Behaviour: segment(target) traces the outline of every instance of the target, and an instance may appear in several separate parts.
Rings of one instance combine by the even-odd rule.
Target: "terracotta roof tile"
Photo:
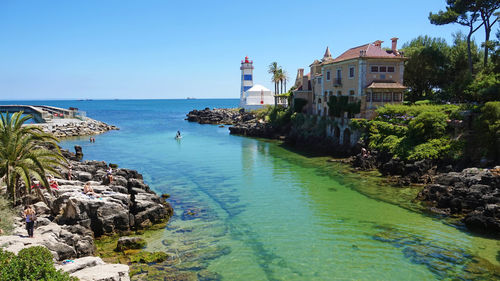
[[[338,62],[347,60],[360,57],[360,51],[365,51],[364,57],[368,57],[375,58],[379,57],[382,58],[394,58],[399,57],[391,53],[389,53],[384,50],[380,47],[376,46],[373,44],[366,44],[364,45],[352,48],[346,51],[342,54],[333,60],[333,62]]]

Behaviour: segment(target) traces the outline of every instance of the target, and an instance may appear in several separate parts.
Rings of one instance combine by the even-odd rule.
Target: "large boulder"
[[[146,246],[146,242],[143,238],[137,237],[120,237],[118,241],[117,242],[116,251],[123,251],[133,249],[141,249],[145,247]]]

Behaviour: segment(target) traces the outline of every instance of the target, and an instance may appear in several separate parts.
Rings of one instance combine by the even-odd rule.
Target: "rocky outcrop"
[[[277,138],[278,131],[272,126],[270,124],[253,119],[253,120],[245,122],[238,123],[235,125],[229,128],[230,133],[233,134],[247,136],[251,137],[272,138]]]
[[[463,222],[471,231],[479,233],[490,234],[500,238],[500,167],[496,167],[492,169],[485,169],[471,168],[465,169],[461,172],[452,172],[440,174],[435,178],[434,183],[428,185],[419,193],[418,198],[426,202],[431,206],[431,210],[438,213],[448,215],[463,216]]]
[[[130,280],[129,275],[129,268],[127,265],[119,264],[108,264],[102,261],[102,259],[98,257],[85,257],[70,261],[61,265],[56,265],[56,269],[60,270],[59,269],[69,273],[71,276],[76,277],[80,280],[85,281],[126,281]]]
[[[34,125],[41,127],[44,132],[49,133],[59,138],[64,137],[84,136],[100,134],[112,130],[120,130],[116,127],[90,118],[87,118],[83,120],[77,119],[58,119],[57,122],[41,123]]]
[[[136,171],[128,169],[115,169],[113,173],[113,181],[109,184],[106,175],[107,163],[99,161],[86,161],[82,162],[70,161],[72,168],[72,180],[57,179],[59,187],[53,196],[46,191],[44,193],[51,203],[51,214],[57,223],[63,225],[79,225],[92,230],[95,236],[139,229],[167,220],[173,213],[171,206],[162,198],[152,191],[143,181],[142,176]],[[96,195],[88,195],[83,193],[83,186],[85,182],[89,182]],[[61,171],[62,175],[67,178],[69,172]]]
[[[197,122],[201,124],[219,124],[232,125],[251,120],[255,119],[255,114],[246,112],[244,110],[232,109],[216,109],[210,110],[208,107],[203,110],[195,110],[188,112],[186,120],[193,122]]]

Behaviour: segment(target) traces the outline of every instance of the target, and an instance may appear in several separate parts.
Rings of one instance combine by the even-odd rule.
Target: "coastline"
[[[311,149],[313,144],[321,147],[312,150],[326,156],[340,157],[340,159],[332,160],[349,164],[353,168],[364,171],[377,170],[395,185],[400,186],[409,186],[413,184],[425,185],[422,190],[415,199],[421,202],[426,206],[426,210],[438,215],[460,219],[454,224],[458,227],[465,225],[469,231],[478,234],[500,239],[500,194],[498,188],[500,184],[500,166],[483,169],[469,166],[461,162],[457,165],[439,160],[426,160],[407,162],[392,158],[388,155],[374,151],[367,157],[360,153],[362,145],[367,148],[367,144],[359,143],[355,147],[350,148],[332,143],[327,137],[313,137],[301,138],[289,126],[281,127],[276,127],[263,120],[258,120],[255,114],[235,109],[213,109],[206,108],[202,110],[193,110],[188,113],[186,120],[203,124],[220,124],[221,120],[226,124],[233,125],[229,128],[230,134],[280,140],[294,148],[307,151]]]
[[[46,199],[46,203],[33,195],[21,197],[22,203],[15,208],[15,213],[19,218],[24,204],[32,204],[37,214],[35,238],[27,238],[23,220],[15,218],[12,234],[0,236],[0,244],[3,249],[16,254],[22,249],[34,246],[44,246],[53,254],[56,269],[60,269],[75,277],[85,280],[130,280],[130,272],[128,264],[114,264],[106,263],[96,255],[96,239],[108,235],[132,235],[146,229],[164,226],[173,214],[172,206],[165,200],[167,196],[159,196],[144,183],[142,175],[134,170],[119,168],[114,169],[112,184],[107,181],[106,171],[108,164],[102,161],[81,161],[81,147],[75,146],[76,154],[65,150],[60,150],[72,170],[58,169],[63,178],[55,178],[58,187],[49,192],[45,189],[40,189]],[[119,128],[89,118],[83,121],[66,120],[57,124],[42,124],[44,131],[59,137],[94,135]],[[83,183],[90,183],[96,195],[88,195],[83,192]]]

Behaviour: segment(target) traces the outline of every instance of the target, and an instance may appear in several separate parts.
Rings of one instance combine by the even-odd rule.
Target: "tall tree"
[[[447,0],[447,6],[445,11],[440,11],[434,15],[432,12],[429,15],[429,19],[432,24],[439,25],[443,25],[452,23],[456,23],[468,27],[467,42],[467,47],[468,65],[470,73],[473,73],[473,64],[471,50],[471,38],[474,32],[475,32],[485,23],[481,23],[476,26],[476,22],[480,21],[480,13],[476,6],[476,1],[472,0]]]
[[[489,41],[492,28],[499,19],[500,15],[497,11],[500,7],[500,0],[476,0],[476,7],[480,14],[481,18],[483,22],[485,32],[484,55],[484,67],[488,66],[487,65],[488,57],[489,53],[489,49],[492,48],[490,40]]]
[[[404,55],[410,58],[406,61],[404,70],[405,84],[409,89],[408,99],[413,102],[422,99],[430,99],[436,89],[442,89],[446,78],[448,59],[447,55],[449,48],[444,39],[438,38],[433,38],[426,36],[420,36],[403,45]]]
[[[64,160],[57,145],[57,139],[51,135],[43,132],[39,127],[33,126],[23,126],[27,121],[31,119],[30,115],[23,116],[23,112],[18,112],[11,115],[7,114],[0,114],[0,177],[5,183],[7,187],[7,191],[15,205],[18,194],[21,194],[21,183],[24,183],[25,193],[31,193],[32,179],[40,180],[50,193],[50,188],[47,178],[47,173],[58,175],[57,167],[63,166]],[[39,188],[35,188],[38,195],[47,203]],[[53,146],[56,150],[50,150],[44,147],[47,145]]]
[[[275,94],[278,94],[278,86],[279,80],[275,79],[277,78],[277,73],[280,68],[277,62],[272,62],[268,67],[268,74],[269,72],[272,76],[272,77],[271,81],[274,82],[275,90]]]

